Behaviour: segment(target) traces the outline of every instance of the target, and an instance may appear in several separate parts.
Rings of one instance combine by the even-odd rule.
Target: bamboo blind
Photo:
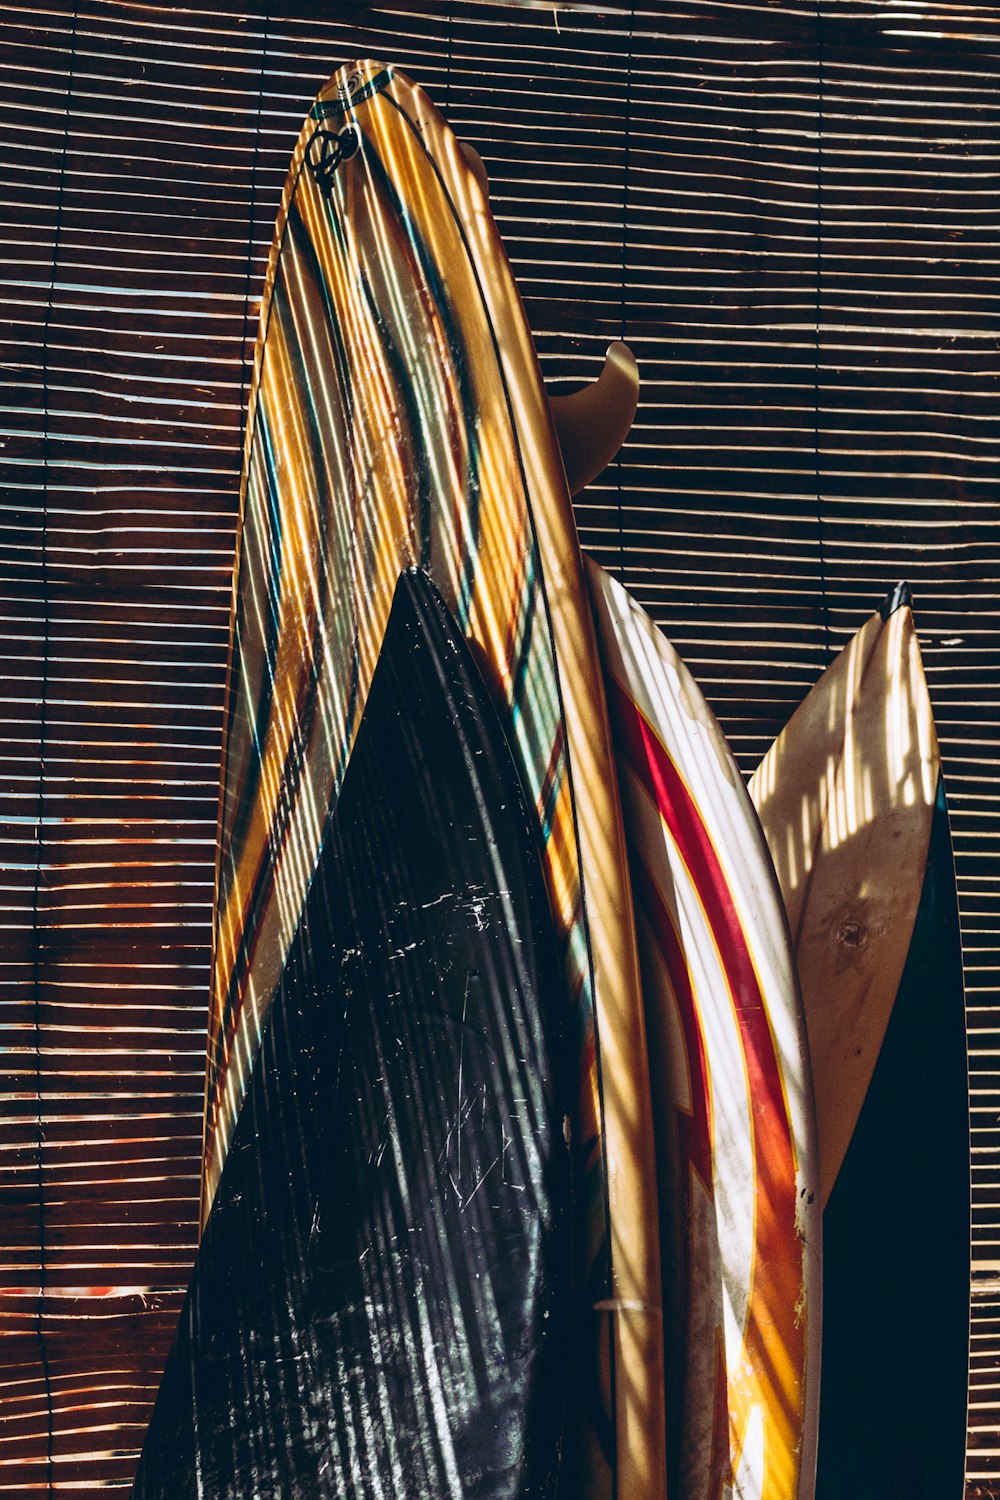
[[[193,0],[22,0],[0,7],[3,246],[0,593],[3,643],[0,1199],[0,1496],[126,1491],[195,1250],[216,786],[233,533],[248,377],[264,264],[291,147],[310,99],[336,63],[366,54],[397,62],[422,83],[489,165],[493,200],[553,388],[566,389],[595,373],[608,340],[625,335],[641,362],[644,404],[622,459],[578,503],[582,539],[651,608],[704,686],[748,773],[831,656],[901,576],[912,583],[951,800],[966,959],[972,1099],[974,1291],[968,1496],[1000,1495],[1000,1025],[996,989],[1000,927],[998,368],[1000,221],[1000,7],[921,0],[529,5]]]

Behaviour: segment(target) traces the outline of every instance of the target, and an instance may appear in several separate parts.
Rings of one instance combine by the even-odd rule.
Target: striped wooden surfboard
[[[700,690],[667,640],[622,587],[588,559],[588,579],[596,615],[620,780],[636,911],[657,1133],[668,1372],[669,1493],[680,1500],[806,1500],[814,1483],[820,1340],[820,1232],[813,1111],[801,1005],[781,899],[758,821],[727,743]]]
[[[480,183],[428,96],[392,67],[366,61],[340,70],[318,96],[299,137],[282,201],[265,287],[249,412],[226,714],[206,1097],[203,1217],[209,1212],[265,1019],[295,933],[357,731],[400,570],[416,565],[433,579],[487,678],[534,814],[546,883],[564,961],[566,991],[581,1071],[572,1131],[577,1163],[581,1365],[594,1373],[585,1429],[568,1454],[581,1467],[580,1493],[610,1493],[660,1497],[663,1487],[662,1338],[652,1125],[627,866],[597,653],[565,478],[523,310]]]
[[[970,1265],[968,1103],[962,969],[954,875],[936,732],[909,599],[902,585],[863,626],[810,692],[756,772],[750,783],[784,894],[798,959],[816,1090],[824,1227],[824,1322],[817,1500],[935,1500],[961,1497],[964,1473]]]

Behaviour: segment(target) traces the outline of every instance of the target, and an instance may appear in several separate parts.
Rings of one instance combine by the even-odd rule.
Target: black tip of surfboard
[[[887,594],[879,607],[879,613],[885,622],[900,608],[912,606],[912,594],[909,584],[902,580],[893,587]]]
[[[561,961],[532,814],[491,692],[448,605],[424,572],[401,574],[346,772],[260,1042],[152,1417],[133,1491],[134,1500],[195,1500],[196,1495],[476,1495],[481,1500],[553,1496],[563,1459],[567,1371],[574,1363],[573,1173],[564,1125],[576,1088]]]

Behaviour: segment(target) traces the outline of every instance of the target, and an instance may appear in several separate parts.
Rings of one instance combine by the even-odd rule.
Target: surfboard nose
[[[912,591],[907,581],[900,581],[888,593],[879,607],[879,612],[885,622],[899,609],[905,607],[912,607]]]

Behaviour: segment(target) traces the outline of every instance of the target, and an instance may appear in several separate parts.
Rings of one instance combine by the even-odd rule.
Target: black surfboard
[[[469,649],[426,576],[414,570],[402,575],[345,781],[268,1023],[203,1240],[136,1477],[135,1500],[327,1497],[544,1497],[554,1493],[559,1463],[571,1315],[570,1158],[563,1132],[573,1086],[563,1034],[566,999],[540,864],[513,761]]]
[[[969,1130],[964,995],[953,860],[943,788],[938,787],[923,887],[907,960],[882,1046],[855,1131],[824,1212],[823,1350],[816,1500],[961,1500],[964,1489],[970,1272]]]

